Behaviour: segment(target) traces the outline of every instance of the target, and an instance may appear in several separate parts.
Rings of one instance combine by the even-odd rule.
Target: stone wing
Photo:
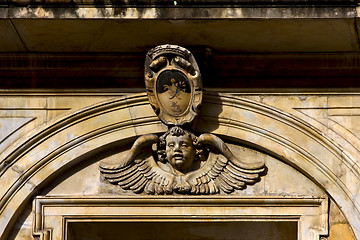
[[[104,164],[99,166],[99,169],[102,174],[110,183],[119,185],[122,188],[126,190],[131,190],[135,193],[140,193],[144,191],[148,194],[157,194],[172,193],[172,186],[174,175],[163,170],[158,166],[152,155],[151,149],[151,145],[158,142],[158,137],[154,134],[147,134],[139,137],[134,143],[127,156],[119,161],[119,164],[110,166]]]
[[[127,165],[123,166],[119,165],[114,166],[110,166],[100,165],[99,169],[102,174],[110,183],[118,185],[125,190],[131,190],[135,193],[140,193],[144,192],[148,194],[168,194],[172,193],[172,184],[174,179],[174,175],[163,170],[159,168],[155,160],[152,155],[148,153],[140,154],[140,155]]]
[[[260,176],[266,169],[264,165],[259,163],[258,167],[254,167],[253,163],[249,168],[244,167],[244,162],[239,163],[237,159],[229,159],[223,155],[210,153],[209,159],[207,160],[206,164],[195,172],[189,173],[185,176],[186,180],[190,185],[192,194],[215,194],[220,192],[220,190],[226,193],[231,193],[236,190],[240,190],[246,188],[246,185],[253,184],[260,180]]]

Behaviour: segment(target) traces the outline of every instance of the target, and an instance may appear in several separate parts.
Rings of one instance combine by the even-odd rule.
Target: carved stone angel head
[[[196,160],[202,160],[206,157],[204,157],[205,150],[202,145],[197,143],[197,138],[194,134],[179,127],[176,126],[169,129],[165,134],[161,136],[159,141],[157,154],[160,161],[164,163],[168,162],[172,167],[174,169],[182,173],[186,173],[191,167]]]

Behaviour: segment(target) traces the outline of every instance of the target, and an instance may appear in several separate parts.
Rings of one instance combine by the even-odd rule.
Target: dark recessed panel
[[[111,222],[107,223],[101,222],[88,222],[70,223],[68,226],[68,240],[81,240],[85,239],[100,240],[177,240],[297,240],[297,222],[214,222],[208,221],[206,222],[116,222]]]

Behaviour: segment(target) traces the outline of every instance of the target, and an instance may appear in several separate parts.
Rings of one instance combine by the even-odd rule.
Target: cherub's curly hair
[[[158,145],[157,146],[157,153],[159,161],[163,162],[164,164],[167,160],[166,159],[166,151],[165,153],[166,145],[166,137],[170,135],[173,136],[182,136],[186,135],[191,138],[193,146],[194,146],[195,154],[195,160],[198,160],[205,161],[208,153],[208,150],[201,144],[197,142],[198,138],[197,136],[196,136],[192,133],[177,126],[175,126],[171,128],[161,136],[160,136]]]

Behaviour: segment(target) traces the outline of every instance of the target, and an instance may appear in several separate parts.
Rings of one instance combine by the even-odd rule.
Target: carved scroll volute
[[[160,119],[167,125],[182,125],[191,123],[199,112],[199,106],[202,100],[202,82],[199,68],[191,52],[182,47],[174,45],[160,45],[150,50],[146,56],[145,65],[145,83],[150,104]]]

